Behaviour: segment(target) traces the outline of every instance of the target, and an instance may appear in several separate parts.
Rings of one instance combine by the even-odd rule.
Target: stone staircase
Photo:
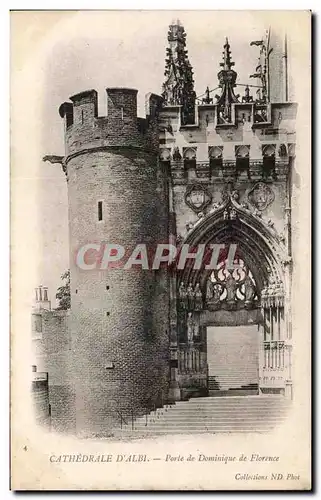
[[[239,389],[254,384],[258,384],[259,375],[258,370],[258,341],[257,326],[251,327],[237,327],[233,328],[227,327],[208,329],[208,343],[207,350],[209,382],[208,389],[213,390],[229,391],[231,389]]]
[[[187,401],[180,401],[173,405],[166,406],[137,419],[131,424],[125,425],[120,432],[122,436],[129,435],[139,437],[156,435],[177,434],[224,433],[269,432],[285,420],[290,401],[281,396],[271,395],[254,396],[214,397],[194,398]]]

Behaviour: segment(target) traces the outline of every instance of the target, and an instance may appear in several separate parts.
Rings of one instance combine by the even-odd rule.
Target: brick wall
[[[158,152],[158,131],[156,120],[160,98],[154,94],[149,94],[146,108],[148,112],[147,118],[137,118],[137,89],[112,88],[107,90],[107,116],[97,117],[97,92],[93,90],[84,92],[71,97],[72,103],[66,103],[62,104],[59,111],[65,122],[65,128],[66,154],[73,154],[85,149],[96,148],[103,148],[107,146],[117,146],[142,148]]]
[[[76,388],[77,430],[79,434],[107,434],[114,425],[119,425],[119,411],[127,415],[133,410],[136,416],[166,397],[168,381],[168,284],[167,271],[152,271],[136,268],[125,270],[117,268],[102,270],[83,271],[75,264],[75,256],[80,247],[90,242],[105,242],[119,244],[132,251],[139,242],[153,246],[159,241],[167,241],[168,203],[165,176],[155,154],[121,148],[117,150],[89,152],[70,159],[68,163],[68,178],[71,266],[71,326],[73,357],[73,370]],[[102,201],[103,220],[98,222],[97,201]]]
[[[74,398],[72,386],[71,355],[71,347],[69,325],[69,311],[51,311],[42,310],[32,315],[33,325],[33,334],[32,341],[34,360],[38,372],[48,372],[49,400],[51,408],[51,424],[53,429],[65,432],[75,430]]]

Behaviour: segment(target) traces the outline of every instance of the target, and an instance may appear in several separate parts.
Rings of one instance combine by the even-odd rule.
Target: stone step
[[[241,396],[232,396],[194,398],[187,401],[180,401],[172,405],[168,405],[148,414],[146,426],[146,415],[135,420],[133,431],[131,421],[121,430],[123,434],[140,436],[157,434],[197,434],[204,433],[267,432],[279,425],[286,419],[288,409],[290,405],[289,401],[278,395],[261,395]]]
[[[137,432],[138,433],[132,432],[132,431],[125,435],[125,433],[120,435],[125,437],[134,437],[135,439],[158,435],[177,435],[175,434],[184,435],[188,435],[192,434],[193,436],[199,434],[234,434],[243,433],[250,434],[263,433],[265,434],[270,431],[271,432],[276,428],[274,426],[268,429],[257,429],[253,430],[247,429],[239,429],[235,430],[225,429],[217,429],[191,430],[187,432],[183,430],[176,430],[168,431],[170,430],[162,431],[153,431],[141,433]]]
[[[205,423],[203,422],[195,423],[197,422],[162,422],[158,424],[150,424],[149,426],[137,425],[134,426],[134,429],[138,430],[138,429],[142,430],[147,428],[152,429],[156,429],[163,428],[161,429],[172,428],[177,429],[204,428],[202,427],[210,428],[214,427],[217,428],[228,427],[232,429],[241,427],[244,428],[253,428],[260,427],[264,428],[272,425],[276,425],[280,423],[284,422],[285,418],[281,419],[277,419],[269,420],[269,422],[265,422],[262,420],[241,421],[243,420],[238,421],[230,420],[214,421]]]
[[[257,427],[264,428],[282,423],[285,420],[279,419],[266,422],[261,421],[259,422],[255,421],[251,422],[245,422],[241,421],[237,422],[228,422],[224,421],[204,423],[200,423],[197,425],[192,423],[180,424],[174,424],[170,422],[167,425],[164,423],[157,425],[152,425],[145,428],[154,429],[182,429],[215,428],[224,428],[226,427],[231,429],[242,428],[247,428],[251,429]],[[137,429],[143,430],[144,428],[143,426],[134,426],[134,429],[139,430]]]
[[[205,408],[199,407],[194,407],[190,408],[186,407],[174,409],[170,412],[165,412],[163,413],[159,412],[155,414],[150,414],[151,417],[166,416],[170,414],[172,415],[179,414],[191,414],[197,416],[200,412],[209,414],[210,415],[222,412],[229,413],[246,414],[255,412],[256,413],[264,414],[267,411],[271,412],[284,411],[289,407],[285,406],[275,406],[268,408],[262,406],[240,407],[241,406],[235,407],[232,406],[212,407],[209,406]],[[147,417],[145,416],[140,418],[142,419]]]
[[[256,395],[252,396],[235,396],[233,399],[235,405],[237,402],[249,404],[257,402],[269,404],[273,401],[281,401],[288,402],[283,396],[275,395],[270,395],[272,396],[267,395],[261,396],[263,395]],[[217,403],[217,399],[209,397],[198,397],[196,398],[192,398],[187,401],[177,401],[174,406],[183,405],[198,404],[202,404],[200,405],[206,404]],[[230,403],[232,398],[221,398],[221,402],[225,400],[226,403]]]
[[[219,407],[232,408],[264,408],[268,410],[273,407],[284,407],[289,406],[285,403],[281,402],[279,404],[273,403],[268,404],[259,402],[251,403],[241,403],[239,402],[233,403],[233,396],[227,397],[224,396],[220,397],[212,397],[217,401],[202,405],[196,404],[184,405],[182,404],[172,409],[172,411],[176,411],[176,408],[182,409],[187,408],[193,409],[198,408],[215,408]],[[224,401],[224,403],[219,403],[223,400],[230,399],[231,402]]]
[[[134,434],[151,434],[149,435],[158,434],[191,434],[224,432],[225,433],[230,433],[245,432],[249,433],[262,432],[266,432],[274,430],[277,426],[282,424],[282,422],[274,422],[269,425],[263,426],[258,426],[254,427],[245,425],[237,427],[229,425],[225,426],[214,426],[192,427],[191,426],[184,428],[180,427],[156,428],[151,428],[128,430],[123,430],[123,433]]]
[[[220,411],[222,412],[208,413],[200,413],[196,416],[195,413],[178,413],[171,415],[163,415],[157,418],[150,418],[147,422],[160,421],[174,420],[179,421],[187,420],[191,421],[193,420],[197,421],[203,419],[212,420],[216,419],[223,418],[234,420],[239,418],[243,420],[263,418],[267,414],[263,412],[249,412],[240,414],[236,412],[232,412]],[[274,411],[269,413],[269,417],[277,417],[285,415],[287,412],[278,411]],[[146,419],[135,422],[140,422],[144,425],[146,424]]]

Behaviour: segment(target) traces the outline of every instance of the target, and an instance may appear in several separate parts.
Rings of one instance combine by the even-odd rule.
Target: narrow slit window
[[[102,201],[99,201],[98,204],[98,221],[102,221],[103,219],[103,212]]]

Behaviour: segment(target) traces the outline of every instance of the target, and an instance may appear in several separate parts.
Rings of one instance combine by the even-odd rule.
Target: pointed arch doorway
[[[187,235],[183,243],[195,248],[200,244],[205,244],[206,248],[212,244],[221,244],[228,248],[236,244],[235,263],[238,270],[230,269],[226,266],[226,254],[220,259],[218,269],[206,269],[206,259],[199,269],[194,269],[194,261],[187,261],[184,269],[178,270],[175,277],[172,316],[175,320],[177,351],[172,346],[172,356],[177,358],[177,369],[172,371],[172,375],[180,389],[180,398],[187,398],[207,395],[214,389],[210,387],[211,378],[208,354],[208,338],[221,328],[228,328],[237,335],[237,328],[251,327],[251,334],[253,349],[249,355],[257,359],[257,375],[254,388],[260,393],[281,394],[292,394],[291,368],[291,343],[289,302],[288,298],[290,277],[288,269],[282,264],[283,251],[270,227],[250,212],[238,204],[232,193],[228,200],[220,207],[201,219]],[[232,340],[225,343],[230,356],[233,345]],[[235,357],[242,347],[241,340],[236,348]],[[221,349],[223,344],[224,334],[221,334]],[[253,326],[257,334],[255,339],[253,332]]]
[[[222,260],[219,264],[217,269],[213,270],[207,278],[206,289],[205,307],[200,315],[200,324],[206,328],[207,375],[207,392],[211,396],[255,395],[259,393],[259,338],[262,325],[262,318],[260,314],[259,301],[256,282],[251,271],[242,259],[236,257],[233,262],[234,269],[230,269],[227,260]]]

